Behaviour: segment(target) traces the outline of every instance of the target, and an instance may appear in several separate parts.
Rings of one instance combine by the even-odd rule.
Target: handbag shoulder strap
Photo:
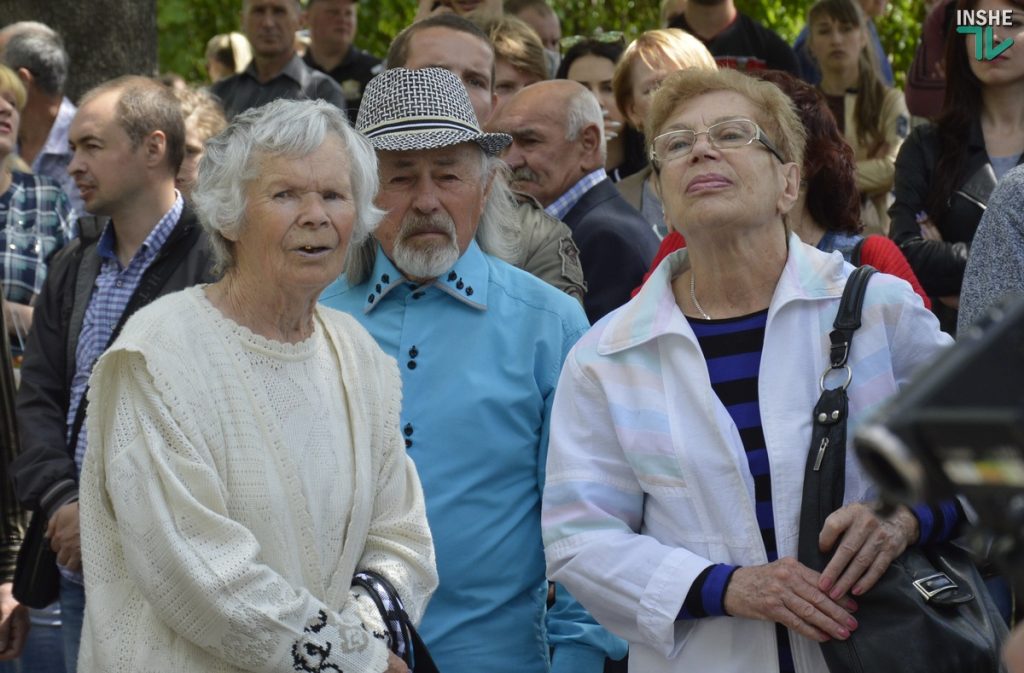
[[[842,295],[836,317],[833,323],[833,330],[830,334],[831,349],[830,354],[831,367],[835,369],[844,367],[847,361],[854,334],[861,325],[861,316],[868,280],[876,271],[872,266],[864,265],[854,270],[848,278]]]
[[[847,363],[854,334],[861,325],[861,314],[868,280],[877,271],[869,266],[859,267],[848,277],[830,335],[829,365],[822,376],[819,384],[822,392],[812,412],[812,434],[805,470],[801,503],[797,557],[801,563],[819,571],[825,567],[826,559],[818,548],[818,536],[826,518],[843,504],[845,489],[846,425],[848,410],[847,388],[852,380],[852,371]],[[834,388],[825,388],[828,373],[845,369],[846,377],[842,384]]]

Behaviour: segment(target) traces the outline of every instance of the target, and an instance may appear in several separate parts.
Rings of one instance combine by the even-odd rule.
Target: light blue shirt
[[[366,282],[352,288],[343,277],[325,290],[320,300],[327,306],[350,313],[366,327],[384,351],[397,359],[403,382],[402,430],[422,483],[437,556],[440,585],[429,604],[419,630],[440,669],[448,673],[491,671],[543,673],[549,670],[549,647],[555,647],[553,670],[576,673],[600,673],[606,652],[621,658],[626,644],[600,627],[561,587],[554,607],[546,612],[547,583],[540,525],[541,492],[544,481],[551,403],[561,367],[568,350],[589,327],[580,303],[534,277],[483,253],[474,241],[450,271],[421,287],[409,282],[378,247],[374,269]]]

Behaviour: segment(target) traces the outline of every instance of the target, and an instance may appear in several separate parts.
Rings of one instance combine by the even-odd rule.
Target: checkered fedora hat
[[[356,129],[369,139],[375,149],[395,151],[418,150],[445,147],[469,141],[476,142],[488,155],[495,156],[513,141],[510,135],[499,133],[482,133],[466,90],[459,78],[448,70],[439,68],[416,69],[394,68],[386,70],[373,78],[366,86],[356,121]]]

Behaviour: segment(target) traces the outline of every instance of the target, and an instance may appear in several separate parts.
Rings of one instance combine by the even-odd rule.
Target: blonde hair
[[[27,93],[17,74],[12,69],[0,64],[0,93],[9,91],[13,93],[15,100],[15,106],[20,113],[24,108],[27,100]],[[22,172],[30,172],[25,164],[15,153],[12,152],[0,162],[0,171],[7,172],[14,170]]]
[[[550,76],[543,44],[536,32],[525,22],[513,16],[505,16],[501,18],[477,23],[480,27],[487,34],[494,49],[496,59],[503,59],[516,69],[533,75],[540,80],[548,80]]]
[[[648,154],[652,143],[669,119],[681,105],[696,97],[709,93],[720,91],[734,92],[748,99],[756,110],[754,122],[761,126],[784,160],[802,166],[806,135],[805,129],[790,98],[780,89],[772,83],[754,78],[734,70],[724,68],[714,71],[695,69],[679,71],[667,77],[653,99],[645,127],[649,130],[646,140]]]
[[[174,94],[181,104],[182,115],[187,125],[190,119],[195,119],[195,126],[203,142],[225,129],[228,123],[220,103],[210,94],[204,90],[192,89],[175,89]]]
[[[15,105],[19,112],[23,110],[27,101],[27,93],[22,82],[15,71],[4,65],[0,64],[0,92],[8,91],[14,94],[15,101]]]
[[[216,35],[208,41],[205,54],[207,59],[219,62],[231,68],[236,74],[243,72],[252,59],[251,47],[246,37],[238,31]]]
[[[629,45],[619,60],[614,72],[612,83],[615,99],[619,110],[626,112],[633,101],[632,66],[638,60],[653,68],[658,61],[667,60],[680,69],[697,68],[707,70],[717,70],[717,64],[705,45],[692,35],[680,29],[669,28],[645,31]]]

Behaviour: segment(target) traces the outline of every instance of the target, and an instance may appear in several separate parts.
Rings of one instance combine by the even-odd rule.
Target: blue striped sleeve
[[[715,564],[705,569],[692,584],[684,603],[678,615],[676,620],[686,620],[717,616],[727,616],[724,604],[725,593],[733,574],[739,567],[727,564]]]

